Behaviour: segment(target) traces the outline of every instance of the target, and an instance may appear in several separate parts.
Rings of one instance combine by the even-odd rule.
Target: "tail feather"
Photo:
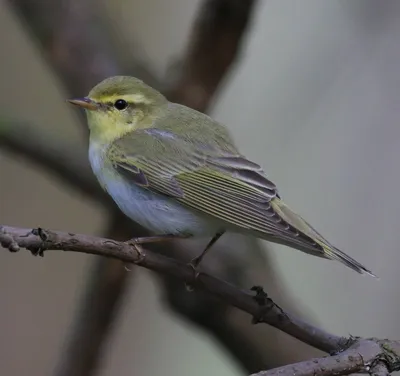
[[[342,263],[352,269],[361,274],[367,274],[373,277],[378,279],[378,277],[371,271],[354,259],[338,249],[328,244],[316,240],[323,248],[326,255],[328,259],[336,260]]]
[[[270,202],[277,215],[283,220],[298,231],[307,236],[316,243],[304,244],[303,246],[305,251],[316,252],[316,251],[323,252],[322,256],[330,259],[339,261],[353,270],[361,274],[367,274],[376,278],[378,277],[357,261],[335,247],[331,244],[300,216],[287,207],[285,203],[277,197]],[[317,250],[315,246],[319,246]]]

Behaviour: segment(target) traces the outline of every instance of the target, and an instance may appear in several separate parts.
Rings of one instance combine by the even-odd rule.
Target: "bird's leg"
[[[207,245],[200,255],[192,259],[188,265],[189,266],[193,269],[194,273],[194,280],[195,282],[199,275],[197,268],[200,263],[206,254],[217,241],[225,232],[224,230],[216,233]],[[185,283],[186,289],[190,292],[194,290],[194,288],[193,284],[189,283]]]
[[[225,232],[224,230],[217,232],[210,241],[200,255],[192,259],[189,265],[196,271],[197,268],[207,253],[211,248]]]

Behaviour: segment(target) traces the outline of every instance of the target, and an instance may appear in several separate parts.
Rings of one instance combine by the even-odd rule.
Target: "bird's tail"
[[[284,202],[278,198],[276,198],[270,202],[276,213],[286,222],[297,230],[310,238],[319,245],[318,250],[321,253],[321,247],[323,252],[322,256],[329,259],[336,260],[342,263],[361,274],[367,274],[377,278],[379,278],[357,261],[335,247],[324,238],[309,224],[301,217],[286,206]],[[308,247],[305,245],[301,249],[307,252],[307,247],[309,252],[315,254],[316,248],[312,249],[311,243]]]

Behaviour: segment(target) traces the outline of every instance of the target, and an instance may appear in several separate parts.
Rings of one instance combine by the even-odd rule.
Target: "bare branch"
[[[283,311],[271,300],[259,293],[255,298],[249,291],[241,290],[226,282],[203,272],[196,279],[191,267],[180,262],[143,248],[141,244],[151,241],[151,238],[140,238],[134,245],[109,239],[77,234],[45,230],[40,228],[32,230],[5,226],[0,226],[0,244],[14,253],[23,247],[36,255],[41,255],[48,250],[61,250],[91,254],[114,258],[126,262],[135,264],[182,280],[250,314],[260,322],[268,323],[282,331],[324,351],[341,352],[336,355],[324,358],[316,359],[282,367],[272,370],[260,372],[252,376],[290,376],[294,374],[301,376],[315,376],[345,375],[356,372],[373,372],[380,375],[400,370],[400,342],[387,340],[346,338],[336,336],[307,324]]]
[[[346,348],[352,340],[330,334],[285,313],[277,306],[262,292],[258,292],[256,297],[249,291],[241,290],[226,282],[203,272],[193,281],[194,274],[190,266],[147,249],[142,253],[136,248],[126,243],[104,238],[54,231],[41,230],[37,231],[3,226],[0,240],[3,247],[14,250],[19,247],[28,249],[36,254],[41,254],[47,250],[61,250],[85,253],[115,258],[126,262],[136,264],[151,270],[177,278],[190,283],[195,283],[195,286],[219,298],[227,303],[252,315],[256,323],[266,323],[302,341],[323,351],[332,353]],[[148,242],[149,238],[141,238],[138,244]]]
[[[317,358],[269,370],[256,373],[250,376],[313,376],[348,375],[354,373],[369,373],[372,375],[377,375],[384,376],[399,369],[400,342],[396,341],[369,339],[359,339],[356,343],[346,350],[337,355],[321,358]]]

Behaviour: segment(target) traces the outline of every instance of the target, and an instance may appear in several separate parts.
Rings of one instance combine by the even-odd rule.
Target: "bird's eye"
[[[128,107],[128,103],[124,100],[123,99],[119,99],[115,101],[114,106],[116,109],[121,111],[127,108]]]

